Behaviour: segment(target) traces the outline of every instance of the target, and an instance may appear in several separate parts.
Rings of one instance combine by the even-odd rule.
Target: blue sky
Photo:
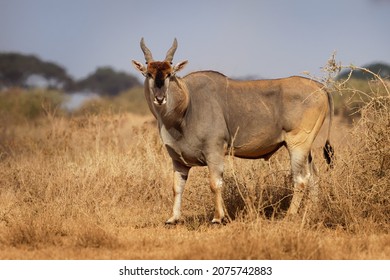
[[[55,62],[66,68],[69,74],[76,78],[82,78],[93,72],[100,66],[111,66],[115,69],[128,72],[141,78],[131,65],[132,58],[144,62],[143,55],[139,47],[139,39],[143,36],[155,59],[163,59],[174,38],[178,39],[179,46],[173,61],[189,60],[188,66],[183,70],[183,74],[197,70],[214,69],[232,77],[254,77],[275,78],[300,74],[304,71],[308,71],[314,75],[321,77],[321,67],[325,65],[333,51],[337,51],[337,60],[346,65],[353,64],[360,66],[372,62],[381,62],[390,63],[390,0],[247,0],[231,1],[203,0],[183,1],[171,0],[159,1],[155,0],[143,1],[127,0],[0,0],[0,52],[16,51],[21,53],[38,55],[41,59]]]

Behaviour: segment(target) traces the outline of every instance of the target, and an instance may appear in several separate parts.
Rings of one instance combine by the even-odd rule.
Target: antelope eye
[[[152,78],[152,74],[151,73],[147,73],[147,77],[150,78]]]
[[[167,78],[170,78],[171,77],[171,73],[168,73],[167,76]]]

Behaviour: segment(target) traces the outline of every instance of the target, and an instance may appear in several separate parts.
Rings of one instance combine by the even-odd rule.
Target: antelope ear
[[[132,63],[136,70],[137,70],[143,75],[146,77],[147,73],[147,68],[141,63],[137,61],[133,60],[132,59]]]
[[[173,67],[173,74],[175,74],[180,71],[185,67],[188,62],[187,60],[185,61],[183,61],[177,64]]]

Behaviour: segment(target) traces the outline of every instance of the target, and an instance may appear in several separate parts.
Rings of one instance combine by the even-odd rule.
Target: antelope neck
[[[176,77],[172,77],[170,81],[167,97],[167,103],[161,106],[157,105],[154,105],[157,112],[159,116],[159,119],[166,127],[177,126],[181,124],[186,113],[189,105],[190,97],[187,88],[185,84],[180,78]]]

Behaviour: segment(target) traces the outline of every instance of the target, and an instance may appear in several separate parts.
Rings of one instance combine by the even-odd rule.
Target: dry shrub
[[[259,160],[248,160],[229,157],[226,163],[224,200],[229,219],[233,220],[238,217],[245,217],[245,219],[271,218],[271,219],[283,217],[285,212],[288,208],[291,199],[292,189],[292,183],[289,166],[290,166],[287,150],[281,148],[269,161]]]
[[[363,93],[366,100],[360,110],[361,117],[350,132],[351,144],[339,149],[334,170],[328,171],[329,175],[321,176],[322,184],[322,199],[323,203],[318,213],[324,223],[330,226],[341,226],[349,230],[379,230],[385,232],[389,232],[390,212],[390,98],[388,87],[384,81],[378,77],[376,82],[383,89],[378,92],[378,87],[370,92]]]

